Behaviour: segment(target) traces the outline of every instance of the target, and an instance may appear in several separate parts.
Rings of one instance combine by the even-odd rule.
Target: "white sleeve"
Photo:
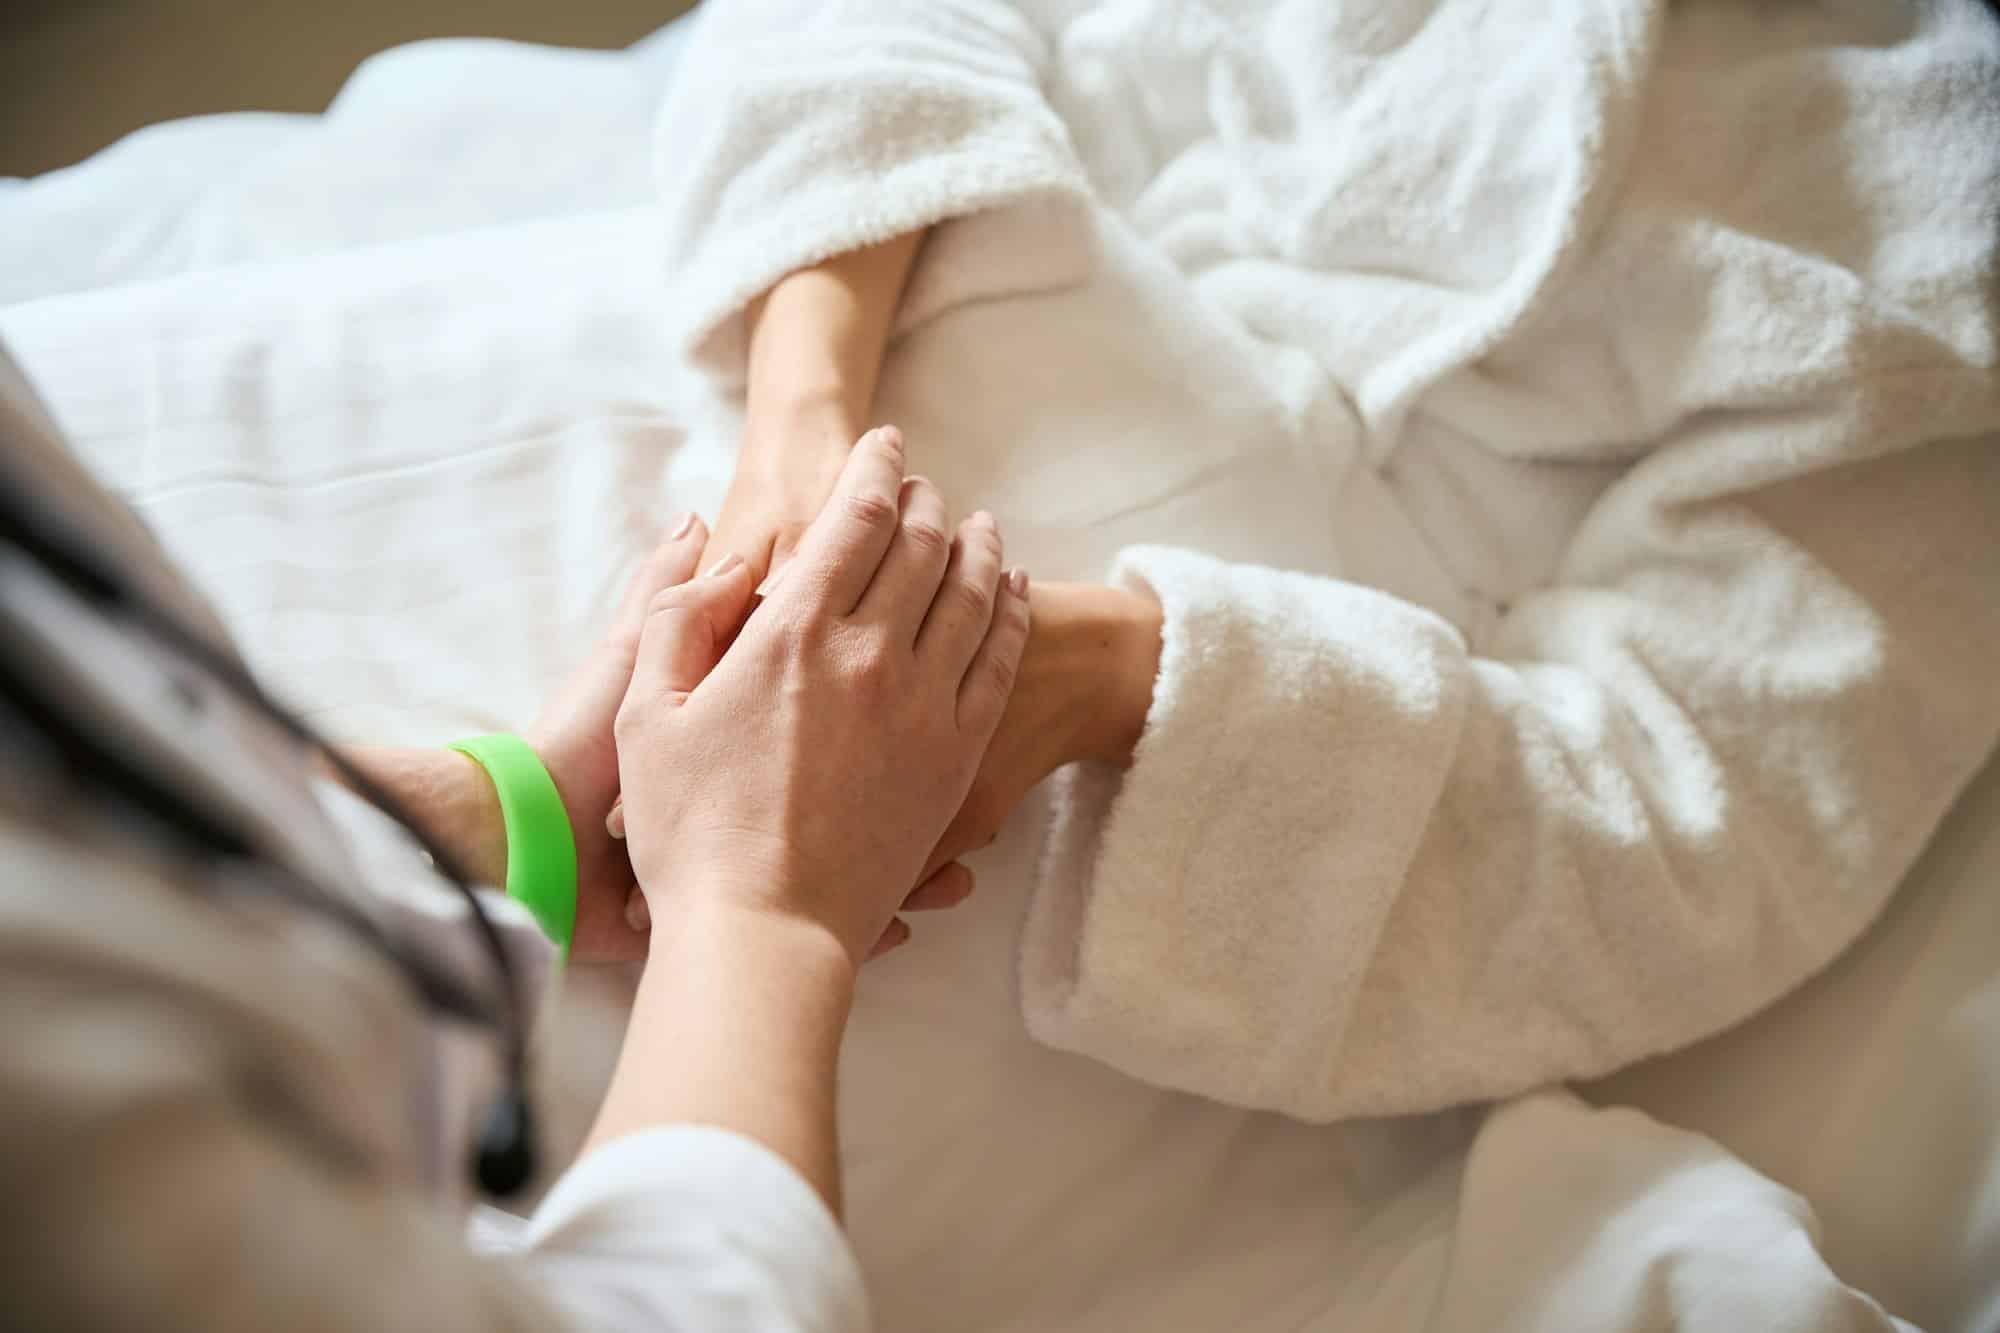
[[[669,288],[664,307],[680,341],[729,388],[741,387],[746,351],[744,309],[784,275],[839,254],[971,214],[1011,214],[1007,223],[982,230],[977,262],[945,266],[974,290],[917,276],[899,311],[899,324],[915,323],[926,310],[981,296],[1049,288],[1079,276],[1048,245],[1050,233],[1084,208],[1088,188],[1063,124],[1042,96],[1041,79],[1048,57],[1044,36],[1008,6],[962,0],[714,0],[703,8],[656,130],[656,160]]]
[[[841,1228],[818,1195],[796,1171],[769,1150],[734,1132],[709,1127],[667,1126],[625,1136],[586,1155],[559,1180],[531,1220],[513,1266],[551,1302],[594,1333],[697,1331],[701,1333],[863,1333],[871,1323],[860,1270]]]
[[[1113,578],[1154,593],[1165,608],[1164,652],[1151,712],[1130,771],[1068,769],[1023,945],[1023,1002],[1034,1034],[1157,1083],[1315,1119],[1418,1111],[1604,1072],[1740,1022],[1826,964],[1871,922],[2000,731],[2000,568],[1993,549],[2000,522],[2000,387],[1969,372],[1914,371],[1883,385],[1867,441],[1833,455],[1727,420],[1638,467],[1603,501],[1570,550],[1560,582],[1515,606],[1484,657],[1442,619],[1394,597],[1350,584],[1150,548],[1126,552]],[[1987,436],[1894,451],[1913,422],[1986,427]]]

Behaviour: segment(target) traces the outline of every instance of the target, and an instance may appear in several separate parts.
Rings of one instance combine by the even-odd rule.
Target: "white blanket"
[[[1995,204],[2000,195],[2000,38],[1971,3],[1868,16],[1595,0],[1516,11],[1438,0],[1351,9],[1281,0],[1220,15],[1181,0],[1047,5],[854,3],[715,9],[665,113],[671,311],[728,388],[741,383],[744,304],[793,265],[916,227],[945,223],[920,267],[880,398],[951,492],[993,503],[996,470],[1033,479],[1037,496],[1001,487],[1000,517],[1046,520],[1049,495],[1128,514],[1217,471],[1245,480],[1197,508],[1258,525],[1246,568],[1159,523],[1112,573],[1163,602],[1166,641],[1153,711],[1131,772],[1070,774],[1024,939],[1023,1004],[1036,1035],[1159,1083],[1314,1118],[1422,1111],[1609,1071],[1740,1022],[1823,966],[1872,920],[2000,732],[2000,600],[1992,535],[2000,520]],[[1493,569],[1478,528],[1550,528],[1538,567]],[[1400,516],[1436,559],[1426,578],[1372,574]],[[1107,469],[1105,435],[1144,449],[1144,468]],[[1765,151],[1743,129],[1753,121],[1785,127]]]
[[[677,505],[714,503],[731,443],[678,396],[674,354],[659,336],[644,212],[521,227],[337,258],[270,265],[10,310],[3,323],[79,438],[211,580],[264,666],[351,734],[436,739],[469,725],[518,721],[607,599],[618,565],[644,549],[649,521]],[[1035,831],[1031,811],[983,868],[983,896],[871,977],[848,1061],[847,1116],[855,1227],[887,1328],[1001,1327],[1625,1327],[1837,1325],[1826,1311],[1873,1317],[1823,1272],[1802,1207],[1693,1137],[1552,1097],[1531,1098],[1484,1124],[1466,1116],[1321,1130],[1158,1092],[1023,1041],[1007,965]],[[983,333],[959,310],[905,338],[893,372],[914,429],[964,448],[935,458],[997,499],[1038,572],[1087,572],[1125,541],[1169,539],[1225,555],[1332,568],[1322,492],[1299,485],[1317,466],[1271,444],[1270,409],[1200,346],[1174,370],[1201,389],[1194,441],[1147,438],[1055,369],[1022,383],[1089,422],[1067,438],[998,439],[954,418],[946,367],[965,377]],[[1951,1326],[1978,1327],[1979,1271],[1931,1254],[1899,1264],[1848,1246],[1895,1308]],[[1930,1008],[1977,1045],[1979,975],[1960,969],[1964,987]],[[1972,1188],[1951,1237],[1970,1261],[1994,1240]],[[1096,323],[1115,355],[1141,283],[1117,283],[1127,303]],[[1767,1153],[1815,1142],[1850,1158],[1856,1145],[1817,1126]],[[1059,317],[1093,318],[1081,291],[1045,297]],[[1149,270],[1146,248],[1112,238],[1113,264]],[[1834,1162],[1793,1158],[1796,1175],[1840,1179]],[[1770,1242],[1747,1273],[1731,1251],[1759,1236]],[[1913,916],[1899,938],[1916,949],[1927,918]],[[1959,1105],[1977,1122],[1976,1074]],[[1706,1077],[1696,1065],[1661,1096]],[[1032,286],[1035,253],[1015,251]],[[1753,1122],[1715,1112],[1720,1130]]]

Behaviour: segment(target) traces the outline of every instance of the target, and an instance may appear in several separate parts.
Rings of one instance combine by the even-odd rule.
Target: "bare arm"
[[[753,585],[735,558],[655,601],[616,733],[634,870],[657,923],[631,1026],[592,1143],[655,1124],[706,1123],[753,1137],[793,1164],[837,1211],[840,1200],[833,1109],[834,1069],[857,970],[894,916],[934,841],[961,802],[1005,705],[1028,629],[1025,578],[1002,579],[999,530],[984,514],[967,519],[948,542],[943,498],[920,478],[904,483],[901,437],[877,430],[857,444],[822,515],[801,544],[798,569],[745,624]]]
[[[492,784],[476,762],[464,754],[440,748],[414,747],[347,747],[342,754],[420,822],[425,833],[453,855],[477,883],[504,884],[506,869],[505,831],[498,799]]]
[[[891,326],[924,233],[913,232],[870,247],[852,251],[785,277],[751,307],[748,316],[751,331],[744,436],[736,474],[712,539],[712,558],[731,552],[743,557],[757,580],[784,564],[827,496],[853,442],[867,426]]]

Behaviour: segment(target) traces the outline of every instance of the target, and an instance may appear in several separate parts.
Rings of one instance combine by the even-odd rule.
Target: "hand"
[[[841,417],[794,421],[782,429],[751,425],[709,546],[710,563],[733,553],[743,559],[755,588],[787,565],[803,535],[821,511],[845,463],[853,433]]]
[[[1032,789],[1060,767],[1083,759],[1128,766],[1150,709],[1161,649],[1161,612],[1156,603],[1137,593],[1096,585],[1038,584],[1033,591],[1031,629],[1018,683],[965,802],[929,858],[927,869],[945,865],[993,841],[1010,813]],[[951,906],[971,891],[970,880],[928,879],[905,904],[912,910]]]
[[[1028,630],[1025,575],[1002,576],[1000,535],[989,517],[975,514],[947,541],[943,500],[927,481],[905,480],[901,435],[886,429],[870,432],[852,451],[830,501],[802,540],[792,569],[715,665],[727,629],[749,604],[754,589],[747,564],[727,559],[706,578],[655,598],[646,619],[638,665],[615,727],[632,860],[655,927],[707,910],[791,920],[823,931],[857,967],[882,935],[947,823],[961,804],[1008,699]]]
[[[630,683],[648,608],[662,592],[686,582],[695,572],[709,534],[697,515],[684,515],[631,578],[613,620],[577,668],[547,701],[539,718],[525,735],[552,777],[570,817],[578,859],[577,906],[571,956],[578,961],[631,960],[646,956],[646,933],[628,919],[627,904],[636,884],[624,844],[609,835],[605,821],[619,790],[618,758],[613,732],[616,715]]]

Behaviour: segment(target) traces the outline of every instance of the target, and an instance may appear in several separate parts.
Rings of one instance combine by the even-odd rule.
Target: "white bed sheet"
[[[439,39],[390,49],[363,62],[323,116],[236,112],[167,122],[137,131],[79,165],[30,180],[0,180],[0,305],[101,287],[650,202],[652,191],[648,127],[682,47],[686,25],[675,22],[625,52],[558,50],[488,39]]]
[[[218,120],[166,129],[67,173],[0,192],[0,331],[46,388],[62,421],[101,472],[134,497],[220,601],[260,666],[342,734],[411,742],[521,721],[606,605],[619,574],[676,508],[713,509],[730,470],[731,442],[653,330],[647,180],[651,107],[674,55],[672,32],[639,55],[558,54],[491,43],[429,43],[371,61],[326,119]],[[1463,1153],[1475,1115],[1318,1131],[1147,1090],[1019,1038],[1005,954],[1019,900],[986,894],[875,981],[850,1058],[849,1153],[860,1243],[890,1327],[922,1327],[941,1310],[983,1311],[976,1327],[1450,1326],[1502,1312],[1506,1297],[1478,1261],[1535,1209],[1513,1158]],[[1881,926],[1826,977],[1740,1030],[1590,1090],[1708,1135],[1815,1205],[1834,1270],[1928,1328],[1989,1328],[2000,1311],[2000,768],[1988,767]],[[1499,1129],[1586,1159],[1594,1135],[1621,1123],[1548,1098],[1516,1109]],[[981,1137],[955,1155],[900,1146],[901,1123],[950,1124],[955,1110]],[[953,1055],[925,1045],[913,1012],[934,1023],[986,1024]],[[1017,879],[1030,811],[986,868],[987,884]],[[1523,1327],[1576,1315],[1580,1307],[1527,1302]],[[1080,574],[1110,531],[1059,547]],[[203,180],[164,190],[174,164],[202,163]],[[1627,1246],[1624,1261],[1643,1265],[1659,1237]],[[1613,1140],[1636,1163],[1648,1150],[1629,1136]]]

